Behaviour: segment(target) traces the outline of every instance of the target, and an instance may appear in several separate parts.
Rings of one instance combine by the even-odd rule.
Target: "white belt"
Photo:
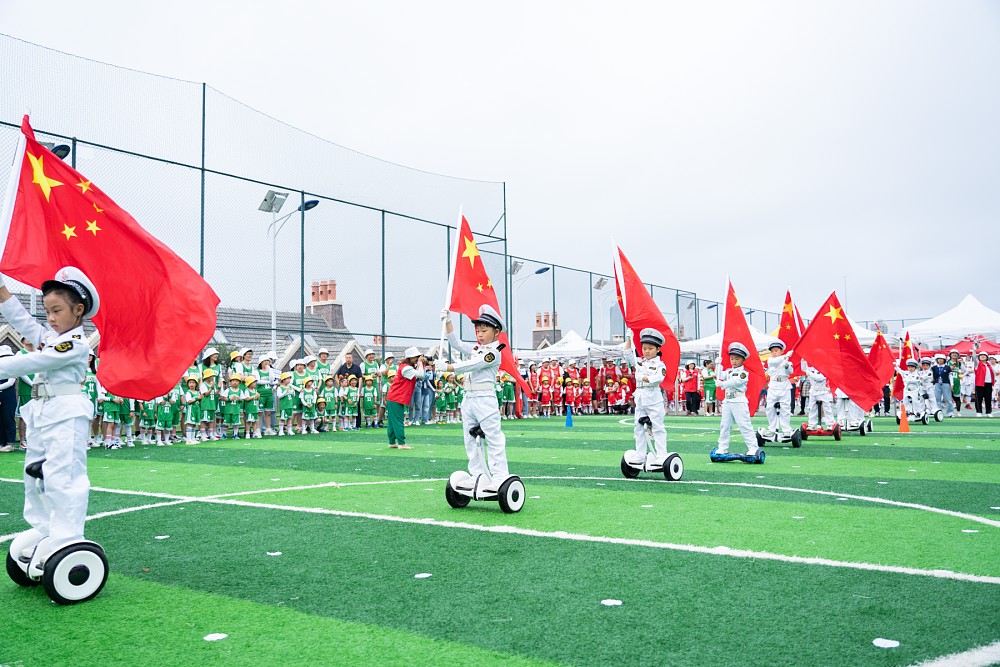
[[[482,382],[478,383],[467,383],[464,388],[468,391],[494,391],[494,384],[490,382]]]
[[[82,395],[82,385],[78,384],[52,384],[41,382],[32,385],[31,396],[33,400],[38,399],[45,400],[56,396],[75,395]]]

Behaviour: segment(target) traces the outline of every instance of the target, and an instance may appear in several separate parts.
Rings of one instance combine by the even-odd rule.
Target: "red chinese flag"
[[[787,350],[793,350],[799,339],[802,331],[799,327],[799,323],[796,319],[797,311],[791,298],[790,291],[786,291],[786,295],[784,305],[781,314],[777,336],[785,345]],[[793,371],[790,377],[795,377],[803,374],[801,367],[801,358],[794,350],[789,362],[793,365]]]
[[[13,168],[11,189],[13,202],[8,201],[4,210],[11,210],[9,231],[0,265],[0,271],[19,281],[37,288],[64,266],[75,266],[84,272],[96,286],[101,306],[93,321],[101,335],[98,380],[114,395],[146,400],[167,394],[215,332],[218,295],[187,263],[149,233],[103,191],[38,143],[25,115],[22,125],[25,149]]]
[[[729,360],[728,349],[732,343],[738,342],[745,346],[749,352],[749,356],[745,361],[743,367],[747,370],[749,375],[746,393],[751,417],[755,414],[760,402],[760,394],[766,384],[765,372],[743,311],[731,282],[729,280],[724,323],[722,347],[720,353],[722,370],[729,370],[732,366]]]
[[[913,349],[908,332],[906,332],[905,339],[900,352],[899,362],[899,366],[906,370],[906,364],[907,360],[914,358]],[[893,386],[892,394],[898,400],[902,401],[904,390],[904,383],[901,375],[897,374]]]
[[[499,303],[492,283],[488,276],[467,219],[462,215],[457,249],[452,276],[452,284],[449,305],[451,311],[460,313],[471,319],[478,318],[480,307],[485,304],[490,306],[500,314]],[[521,376],[517,366],[517,362],[510,347],[507,334],[504,330],[499,336],[499,340],[504,346],[501,352],[500,370],[505,371],[512,376],[524,392],[531,394],[530,388]],[[520,405],[520,392],[516,392],[517,402]]]
[[[660,355],[666,368],[666,376],[660,387],[667,389],[674,385],[678,371],[680,356],[679,342],[647,289],[619,247],[616,246],[616,253],[614,271],[619,306],[626,326],[632,331],[635,344],[640,345],[640,333],[643,328],[653,328],[660,332],[664,339],[664,344],[661,348]]]
[[[883,387],[890,381],[895,371],[892,353],[881,331],[877,327],[877,333],[876,338],[868,354],[868,361],[875,370],[880,382],[880,386]]]
[[[882,384],[878,375],[861,348],[834,292],[824,303],[800,339],[796,349],[807,362],[826,376],[831,386],[837,387],[862,408],[866,411],[882,398]]]

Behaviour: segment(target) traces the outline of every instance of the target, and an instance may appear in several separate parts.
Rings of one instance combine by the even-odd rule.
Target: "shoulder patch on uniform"
[[[74,334],[73,336],[72,334],[72,338],[78,340],[82,340],[82,335],[78,334]]]
[[[488,364],[489,363],[493,362],[496,358],[495,354],[492,352],[488,352],[484,357],[484,362],[485,360]]]
[[[746,379],[747,377],[747,373],[745,372],[741,372],[740,377],[740,379]]]
[[[64,341],[55,345],[54,348],[57,352],[64,353],[70,351],[73,347],[72,341]]]

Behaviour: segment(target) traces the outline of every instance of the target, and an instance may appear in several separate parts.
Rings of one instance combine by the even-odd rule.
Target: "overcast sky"
[[[807,317],[836,288],[854,319],[931,316],[953,306],[967,293],[1000,310],[1000,290],[996,289],[1000,251],[1000,3],[994,1],[666,2],[255,2],[0,2],[0,32],[80,56],[209,85],[278,119],[347,147],[422,170],[506,183],[510,252],[608,273],[612,232],[645,281],[689,289],[708,299],[722,299],[726,274],[731,275],[743,303],[777,312],[789,286]]]

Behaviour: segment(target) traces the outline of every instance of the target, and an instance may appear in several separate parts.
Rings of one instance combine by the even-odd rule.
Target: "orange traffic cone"
[[[901,403],[900,407],[901,415],[900,417],[899,430],[900,433],[910,433],[910,428],[908,422],[907,415],[904,407]]]

